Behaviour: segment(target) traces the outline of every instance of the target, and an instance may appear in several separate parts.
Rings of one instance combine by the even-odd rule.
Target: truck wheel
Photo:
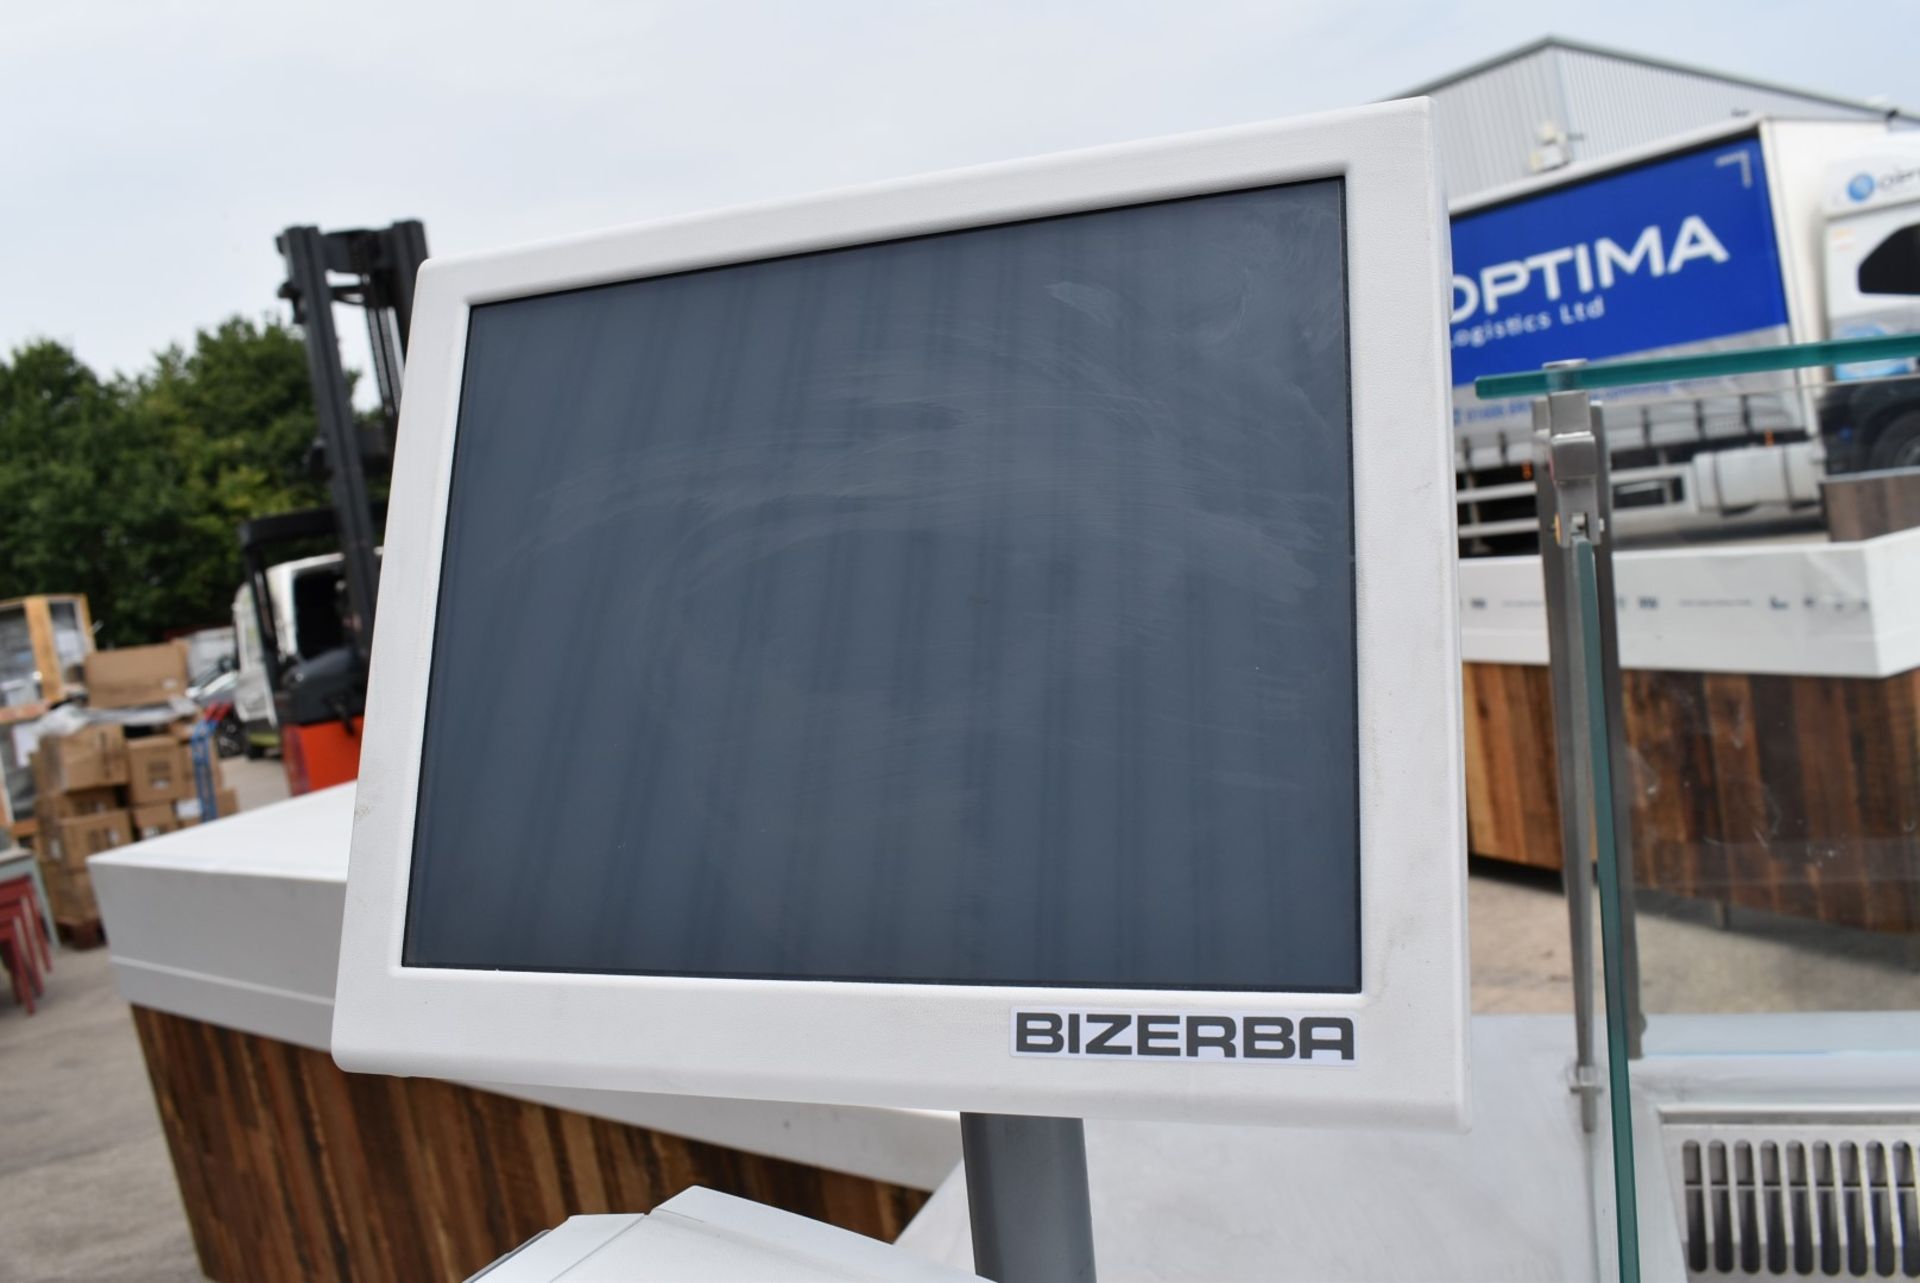
[[[1920,411],[1909,411],[1892,419],[1875,436],[1868,450],[1869,467],[1875,470],[1914,467],[1920,467]]]

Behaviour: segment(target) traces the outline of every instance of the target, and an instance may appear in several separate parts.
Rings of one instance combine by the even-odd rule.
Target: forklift
[[[303,331],[319,428],[308,462],[329,480],[329,505],[257,518],[241,524],[238,535],[264,671],[291,793],[297,795],[357,778],[371,640],[375,617],[384,504],[371,498],[370,484],[390,474],[416,276],[427,255],[424,225],[407,219],[385,228],[323,232],[314,227],[289,227],[275,240],[288,272],[279,296],[292,301],[294,321]],[[363,422],[354,409],[333,316],[335,302],[358,306],[365,316],[381,410],[372,423]],[[295,545],[310,553],[327,544],[337,551],[302,558],[302,574],[277,574]]]

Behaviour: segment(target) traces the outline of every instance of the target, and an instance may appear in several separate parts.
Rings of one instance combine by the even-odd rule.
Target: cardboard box
[[[128,774],[127,790],[129,801],[135,806],[170,801],[193,794],[195,790],[190,750],[165,735],[157,735],[127,742]]]
[[[69,792],[41,794],[35,800],[36,816],[53,821],[103,813],[119,809],[123,806],[119,788],[111,786],[73,790]]]
[[[98,905],[89,874],[85,869],[69,869],[59,865],[43,862],[41,867],[42,879],[46,887],[50,908],[55,919],[69,922],[95,919],[99,917]]]
[[[136,842],[176,831],[181,827],[175,812],[175,802],[163,801],[134,806],[131,811],[133,832]]]
[[[54,821],[42,828],[48,835],[45,854],[51,862],[70,870],[83,870],[88,858],[128,844],[133,840],[130,814],[123,809],[112,812]]]
[[[189,754],[189,769],[191,769],[191,741],[195,729],[199,724],[196,719],[182,719],[168,724],[163,730],[155,733],[167,735],[180,744],[183,750]],[[210,738],[205,745],[209,766],[213,776],[213,783],[216,790],[224,786],[222,761]]]
[[[41,795],[49,795],[124,784],[128,782],[127,745],[122,727],[114,724],[90,725],[69,735],[42,739],[35,754]]]
[[[216,804],[218,812],[218,818],[226,818],[238,813],[240,809],[236,791],[222,787],[216,793]]]
[[[85,678],[90,706],[98,708],[120,708],[164,703],[187,693],[188,677],[184,647],[171,643],[158,645],[94,651],[85,658]]]

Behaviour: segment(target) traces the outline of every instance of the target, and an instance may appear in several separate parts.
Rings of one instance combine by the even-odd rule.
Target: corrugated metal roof
[[[1627,62],[1577,49],[1559,50],[1559,64],[1578,158],[1596,158],[1664,136],[1729,118],[1781,116],[1817,119],[1879,119],[1887,115],[1883,109],[1644,63]]]
[[[1568,119],[1555,50],[1543,47],[1432,92],[1437,147],[1449,199],[1466,196],[1534,173],[1530,160],[1543,123],[1566,128]]]
[[[1555,37],[1547,37],[1407,91],[1407,96],[1425,95],[1434,98],[1437,142],[1450,200],[1458,200],[1541,173],[1543,135],[1563,140],[1554,159],[1564,163],[1593,160],[1735,118],[1878,119],[1893,115],[1920,120],[1871,103],[1803,90]]]

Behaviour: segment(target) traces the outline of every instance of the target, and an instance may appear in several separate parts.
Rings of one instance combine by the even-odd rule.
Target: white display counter
[[[1920,667],[1920,528],[1856,542],[1830,543],[1812,537],[1800,540],[1617,551],[1614,558],[1622,669],[1882,678]],[[1459,566],[1463,660],[1472,663],[1545,665],[1548,661],[1544,593],[1538,556],[1467,558]]]
[[[1573,1028],[1567,1016],[1480,1016],[1473,1019],[1473,1132],[1457,1136],[1094,1122],[1087,1128],[1094,1217],[1103,1283],[1182,1279],[1597,1279],[1591,1200],[1607,1197],[1606,1141],[1589,1148],[1567,1082]],[[326,1048],[353,794],[346,786],[125,848],[92,862],[120,987],[131,1003],[316,1050]],[[1679,1226],[1661,1131],[1667,1109],[1747,1111],[1783,1101],[1920,1110],[1920,1016],[1888,1015],[1657,1017],[1648,1033],[1649,1058],[1635,1068],[1645,1278],[1683,1278]],[[486,1091],[801,1163],[938,1192],[900,1240],[902,1248],[938,1262],[970,1263],[956,1117],[938,1112],[833,1108],[615,1093],[534,1091],[481,1085]]]

